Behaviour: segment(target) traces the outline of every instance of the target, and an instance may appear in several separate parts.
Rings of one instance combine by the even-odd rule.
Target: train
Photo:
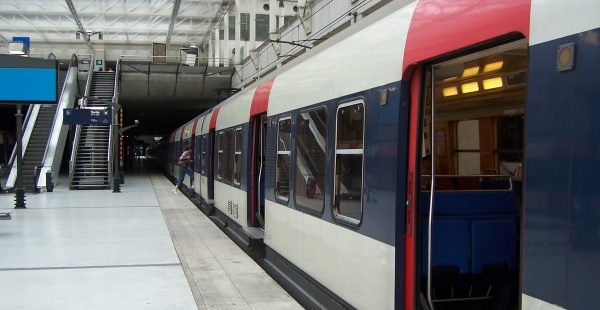
[[[420,0],[394,1],[332,37],[180,127],[153,147],[150,155],[172,179],[180,172],[176,162],[186,144],[194,145],[194,184],[186,177],[185,188],[202,209],[242,246],[262,248],[263,267],[303,305],[311,309],[600,309],[596,285],[600,278],[600,183],[594,179],[600,174],[600,84],[600,2],[595,0],[560,1],[556,0],[464,1]]]

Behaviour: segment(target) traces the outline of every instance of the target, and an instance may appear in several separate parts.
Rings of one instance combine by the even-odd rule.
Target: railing
[[[81,130],[80,125],[77,125],[74,137],[69,165],[69,184],[71,184],[73,179],[75,167],[75,161],[77,154],[80,135]]]
[[[22,132],[24,132],[29,121],[33,108],[36,105],[29,105],[26,115],[22,123]],[[16,156],[16,147],[14,147],[10,158],[8,164],[7,162],[7,167],[12,167],[12,166],[14,163]]]
[[[69,164],[69,185],[72,184],[73,177],[75,169],[75,164],[81,132],[81,125],[76,125],[76,129],[73,141],[72,149]],[[88,76],[86,82],[86,87],[84,93],[84,98],[88,98],[87,97],[90,91],[92,77],[93,75],[93,65],[94,67],[93,61],[90,61],[88,72]],[[83,99],[81,102],[81,106],[87,105],[87,99]],[[91,59],[95,59],[93,53]]]

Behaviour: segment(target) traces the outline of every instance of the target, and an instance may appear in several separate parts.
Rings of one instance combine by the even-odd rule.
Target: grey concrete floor
[[[300,305],[289,295],[231,240],[222,232],[187,199],[182,195],[175,195],[170,191],[174,186],[162,176],[154,175],[151,177],[161,209],[166,220],[178,254],[199,309],[303,309]]]
[[[126,182],[121,193],[113,193],[109,190],[71,191],[61,181],[53,193],[27,194],[27,210],[13,210],[13,220],[0,222],[0,309],[301,309],[297,303],[182,195],[175,195],[170,191],[171,185],[163,176],[146,171],[126,175]],[[0,208],[12,208],[14,195],[2,194],[0,198]]]

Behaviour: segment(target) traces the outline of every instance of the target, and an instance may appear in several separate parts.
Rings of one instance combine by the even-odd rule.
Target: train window
[[[296,204],[299,208],[306,209],[321,214],[324,208],[324,184],[326,160],[326,141],[327,115],[325,107],[314,110],[306,111],[300,113],[297,118],[296,162],[295,196]]]
[[[290,162],[291,160],[291,117],[286,117],[279,120],[278,128],[277,145],[276,174],[276,182],[275,191],[276,197],[282,200],[288,201],[289,197]]]
[[[217,169],[217,175],[218,179],[222,179],[223,177],[224,155],[224,132],[219,132],[218,137],[218,148]]]
[[[365,116],[364,105],[361,101],[360,103],[349,103],[341,105],[337,111],[336,137],[334,183],[334,211],[339,218],[354,224],[358,224],[362,217],[362,203],[363,169],[364,135],[364,120]]]
[[[235,136],[234,169],[234,173],[233,180],[234,184],[239,185],[240,185],[241,175],[241,165],[242,161],[241,157],[242,153],[242,128],[238,128],[236,129],[235,130]]]
[[[479,120],[466,120],[457,122],[457,148],[456,148],[458,163],[458,173],[461,175],[475,175],[481,173],[480,156],[479,122]]]
[[[497,146],[497,150],[499,166],[499,174],[511,175],[518,171],[523,160],[522,156],[523,150],[523,146],[524,120],[522,115],[517,116],[501,117],[496,120]]]
[[[201,151],[202,145],[202,141],[199,137],[194,139],[194,149],[193,153],[194,159],[193,164],[192,162],[194,172],[200,172]]]
[[[201,174],[205,174],[206,164],[206,154],[207,150],[206,150],[208,146],[207,141],[207,136],[205,135],[201,137]]]
[[[231,129],[224,131],[224,146],[223,150],[224,154],[224,162],[223,171],[224,169],[223,179],[231,183],[233,179],[233,162],[234,142],[235,144],[234,137],[234,131]]]

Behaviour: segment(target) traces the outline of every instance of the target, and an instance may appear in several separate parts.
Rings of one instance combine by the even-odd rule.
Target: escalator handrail
[[[34,105],[32,104],[28,106],[28,109],[25,117],[22,123],[22,132],[24,132],[27,126],[27,124],[31,116],[31,115]],[[13,150],[10,157],[9,161],[6,166],[11,168],[14,163],[16,156],[16,147],[13,147]],[[16,141],[15,144],[16,146]]]
[[[69,80],[71,72],[70,68],[77,66],[78,58],[76,54],[72,54],[71,60],[67,74],[63,83],[59,99],[57,103],[57,106],[53,120],[56,120],[59,113],[62,113],[63,108],[61,108],[61,103],[63,99],[64,94],[66,85]],[[42,168],[46,167],[46,158],[50,147],[50,143],[47,143],[45,149],[44,154],[42,158],[42,162],[40,166]],[[51,138],[54,133],[56,126],[53,125],[50,130],[48,137]],[[79,71],[74,71],[77,76]],[[50,141],[50,139],[47,140]],[[78,77],[77,80],[78,82]]]

